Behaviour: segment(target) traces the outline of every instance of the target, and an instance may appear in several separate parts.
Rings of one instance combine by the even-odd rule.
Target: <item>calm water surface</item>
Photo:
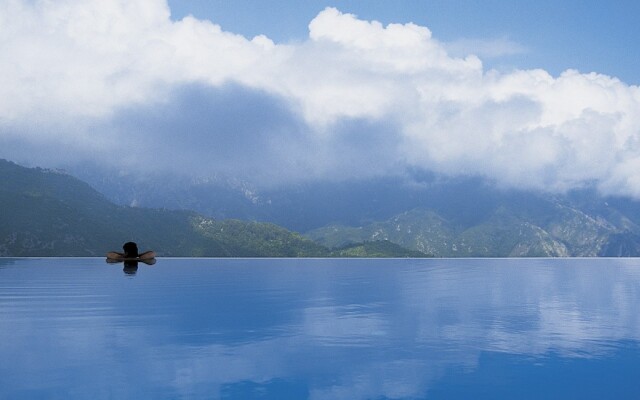
[[[123,274],[123,264],[109,265],[102,259],[0,259],[0,399],[181,399],[215,398],[332,399],[640,399],[640,259],[396,260],[234,259],[160,259],[155,266],[140,265],[135,275]]]

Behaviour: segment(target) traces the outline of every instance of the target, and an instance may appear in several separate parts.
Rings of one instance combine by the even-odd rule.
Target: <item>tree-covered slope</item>
[[[138,242],[140,249],[154,249],[159,256],[271,256],[275,257],[302,256],[328,256],[328,250],[297,234],[271,224],[228,220],[220,221],[204,217],[193,212],[125,207],[114,205],[86,184],[64,173],[36,168],[25,168],[4,160],[0,160],[0,248],[0,256],[100,256],[111,250],[119,250],[122,243],[131,240]]]
[[[379,240],[377,241],[371,241],[360,243],[350,244],[336,249],[332,252],[332,256],[339,257],[358,257],[381,258],[391,257],[396,258],[415,258],[430,257],[426,254],[418,251],[407,249],[399,245],[386,240]]]

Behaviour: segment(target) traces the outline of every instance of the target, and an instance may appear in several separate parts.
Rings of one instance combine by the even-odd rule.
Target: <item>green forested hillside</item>
[[[373,258],[384,257],[407,258],[416,258],[427,257],[431,256],[421,252],[407,249],[399,245],[386,240],[378,240],[380,241],[375,241],[351,244],[336,249],[331,253],[337,257],[368,257]]]
[[[407,248],[440,257],[492,257],[623,256],[640,256],[640,228],[634,220],[635,214],[627,216],[608,204],[596,208],[580,207],[565,198],[557,199],[553,198],[524,206],[516,204],[499,204],[484,219],[467,224],[441,216],[436,210],[416,209],[398,215],[388,220],[355,227],[332,225],[308,232],[306,236],[321,244],[332,248],[372,240],[387,240]]]
[[[132,240],[138,242],[140,249],[154,249],[159,256],[284,256],[324,256],[329,254],[327,249],[297,234],[271,224],[229,220],[221,221],[210,219],[189,211],[174,211],[116,206],[81,181],[63,173],[49,170],[25,168],[4,160],[0,160],[0,248],[0,256],[101,256],[111,250],[120,250],[122,243]]]

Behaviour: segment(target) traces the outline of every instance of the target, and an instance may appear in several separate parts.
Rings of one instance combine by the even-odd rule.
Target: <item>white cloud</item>
[[[125,143],[154,143],[155,148],[173,149],[167,138],[130,122],[127,133],[113,123],[127,110],[160,107],[164,112],[172,106],[176,89],[195,84],[217,90],[231,83],[272,98],[290,111],[284,121],[265,131],[253,117],[254,125],[243,127],[264,140],[265,155],[255,157],[252,169],[295,180],[293,169],[311,177],[377,174],[406,165],[448,174],[478,174],[504,185],[557,191],[594,184],[606,192],[640,197],[640,179],[635,176],[640,160],[640,88],[601,74],[583,74],[569,69],[556,78],[542,70],[518,70],[507,73],[485,70],[478,56],[490,57],[521,52],[523,48],[507,39],[446,45],[433,38],[428,28],[410,24],[383,24],[362,20],[329,7],[310,22],[308,41],[281,45],[264,36],[249,38],[223,31],[217,24],[189,17],[173,22],[166,1],[7,1],[0,4],[0,140],[2,157],[33,157],[50,150],[51,141],[65,144],[64,159],[109,152],[108,162],[122,162],[110,152]],[[216,128],[215,137],[233,137],[236,131],[229,125],[213,125],[205,111],[191,118],[202,118],[199,136]],[[202,159],[203,170],[214,172],[225,167]],[[241,158],[243,148],[225,148],[226,153]],[[385,125],[370,135],[355,130]],[[357,147],[368,140],[370,159]],[[185,145],[178,158],[190,159],[190,150]],[[285,145],[292,160],[283,161],[281,148]],[[149,158],[146,165],[160,167],[161,160]],[[465,49],[476,47],[477,54],[465,54]],[[353,159],[362,160],[363,166],[354,165]],[[174,126],[181,124],[177,114]]]
[[[451,42],[443,43],[448,53],[454,56],[464,56],[468,54],[474,54],[482,58],[495,58],[507,56],[524,54],[529,51],[526,47],[506,37],[502,37],[494,39],[459,39]]]

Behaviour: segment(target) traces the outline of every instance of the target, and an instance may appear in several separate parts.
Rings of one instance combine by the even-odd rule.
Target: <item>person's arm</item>
[[[139,254],[138,257],[141,260],[149,260],[155,258],[155,252],[153,251],[146,251],[146,252]]]
[[[108,252],[106,256],[107,258],[112,259],[122,259],[126,256],[122,253],[116,252]]]

